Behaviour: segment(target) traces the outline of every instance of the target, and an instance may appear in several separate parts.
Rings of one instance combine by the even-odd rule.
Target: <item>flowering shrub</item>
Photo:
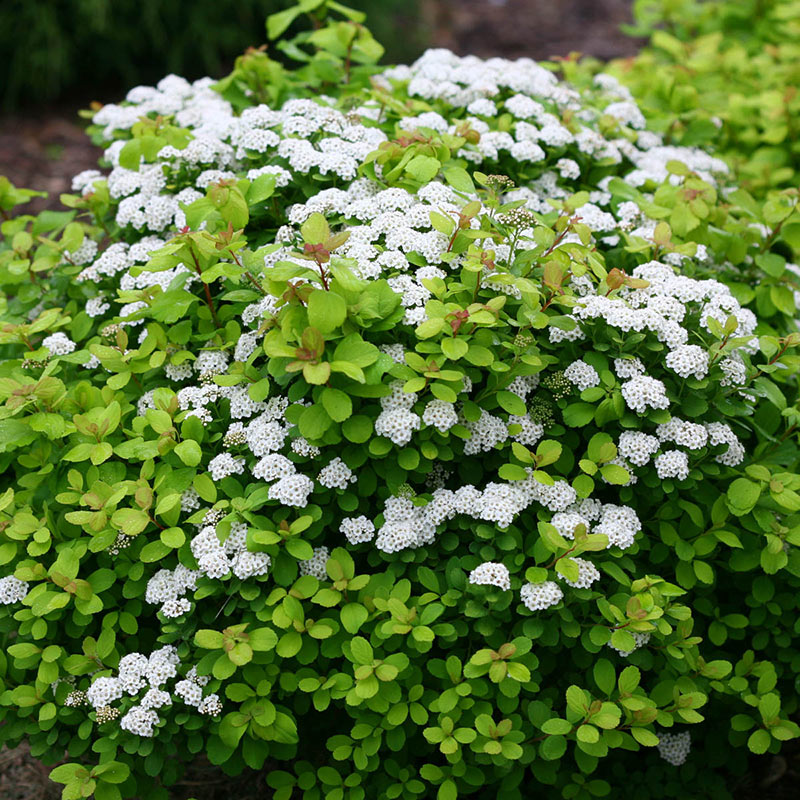
[[[772,263],[769,241],[740,208],[718,202],[727,167],[700,150],[663,144],[621,85],[607,75],[581,93],[532,61],[481,60],[434,49],[410,67],[377,68],[381,47],[334,2],[305,2],[268,20],[274,38],[309,8],[317,25],[281,46],[303,65],[292,71],[251,50],[221,84],[169,77],[95,113],[92,136],[105,144],[105,170],[78,174],[64,212],[9,216],[31,193],[1,185],[3,314],[0,440],[8,487],[2,498],[2,738],[53,764],[65,798],[165,797],[188,759],[202,753],[231,774],[266,766],[274,798],[452,798],[485,792],[521,799],[526,782],[556,787],[563,797],[607,797],[618,782],[678,797],[690,777],[703,795],[726,796],[724,780],[707,767],[741,770],[737,749],[767,752],[796,736],[793,631],[800,558],[795,301],[774,283],[771,304],[755,303],[748,272]]]

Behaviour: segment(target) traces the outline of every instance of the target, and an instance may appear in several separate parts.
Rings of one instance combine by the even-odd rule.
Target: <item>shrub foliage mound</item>
[[[771,189],[796,188],[800,155],[796,127],[800,107],[798,58],[800,54],[800,4],[792,0],[638,0],[633,4],[637,24],[630,29],[632,34],[650,37],[649,45],[635,58],[613,63],[609,70],[630,86],[655,128],[676,140],[714,146],[734,164],[744,188],[759,195]]]
[[[292,71],[251,50],[221,84],[169,77],[95,113],[93,135],[106,146],[104,170],[77,175],[65,212],[10,216],[31,194],[3,183],[0,458],[6,479],[0,526],[3,742],[29,741],[33,754],[51,764],[67,798],[165,797],[189,760],[202,754],[231,774],[264,767],[274,798],[523,797],[523,786],[541,784],[565,797],[607,797],[623,781],[641,796],[679,796],[688,779],[703,796],[726,796],[724,773],[742,771],[741,749],[763,753],[796,736],[793,631],[800,561],[795,302],[769,234],[741,206],[717,198],[727,181],[725,164],[696,149],[663,144],[621,85],[606,75],[580,93],[531,60],[480,59],[431,50],[410,67],[378,68],[381,46],[335,2],[305,2],[268,20],[273,39],[306,10],[316,25],[280,46],[300,64]]]

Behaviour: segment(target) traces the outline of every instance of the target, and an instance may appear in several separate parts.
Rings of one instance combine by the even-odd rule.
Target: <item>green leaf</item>
[[[350,642],[351,655],[356,664],[367,665],[372,664],[374,657],[373,650],[366,639],[360,636],[355,636]]]
[[[250,646],[254,651],[261,652],[272,650],[276,646],[278,639],[277,635],[273,629],[265,627],[248,632],[249,637],[248,642]]]
[[[140,164],[140,160],[142,153],[142,140],[133,138],[127,142],[120,151],[119,158],[119,162],[120,166],[133,171],[138,171]]]
[[[572,729],[572,724],[565,719],[555,717],[550,719],[549,719],[541,726],[541,730],[545,733],[551,735],[567,735]]]
[[[616,485],[625,485],[630,481],[631,476],[627,469],[621,466],[614,464],[604,464],[600,469],[600,473],[607,482]]]
[[[765,753],[769,748],[771,741],[771,737],[768,731],[763,729],[758,729],[751,734],[747,741],[747,745],[751,752],[759,755]]]
[[[633,652],[636,648],[636,643],[634,638],[631,633],[626,630],[621,629],[613,632],[610,641],[613,647],[624,652]]]
[[[329,416],[336,422],[341,422],[352,416],[352,402],[349,396],[344,392],[338,389],[328,387],[323,390],[322,395],[322,404]]]
[[[247,192],[247,201],[248,205],[252,206],[262,202],[270,197],[274,194],[276,179],[274,175],[264,174],[256,178],[251,184]]]
[[[203,473],[196,476],[193,480],[192,484],[202,499],[208,503],[212,503],[216,502],[217,496],[216,486],[208,473]]]
[[[258,402],[264,401],[268,397],[270,386],[270,382],[268,378],[262,378],[262,379],[250,385],[248,389],[248,394],[251,400]]]
[[[202,451],[200,446],[194,439],[186,439],[175,446],[174,451],[185,465],[191,467],[197,466],[200,462],[202,458]]]
[[[302,646],[302,639],[300,634],[295,631],[289,631],[280,638],[276,647],[276,653],[282,658],[291,658],[299,652]]]
[[[301,226],[301,234],[305,242],[309,244],[322,244],[326,242],[330,236],[330,229],[326,219],[320,212],[313,212]]]
[[[540,743],[539,753],[542,759],[548,761],[558,760],[563,756],[567,749],[567,739],[562,735],[550,735]]]
[[[525,416],[527,412],[525,402],[517,395],[512,392],[506,391],[499,391],[497,394],[497,399],[500,406],[508,413],[517,416]]]
[[[566,699],[568,707],[573,713],[584,716],[588,708],[585,692],[579,686],[571,685],[566,689]]]
[[[578,402],[567,406],[562,412],[565,426],[569,427],[582,427],[589,423],[593,419],[595,412],[595,406],[582,402]]]
[[[352,333],[342,339],[337,346],[334,352],[334,360],[339,361],[349,362],[353,365],[362,369],[374,363],[380,355],[380,352],[376,346],[370,343],[364,341],[358,333]]]
[[[195,632],[194,641],[197,646],[206,649],[218,649],[222,648],[224,641],[224,635],[218,631],[207,629],[201,629]]]
[[[304,409],[299,418],[298,425],[301,435],[306,439],[311,441],[321,439],[331,425],[333,421],[322,404],[315,404]]]
[[[579,726],[576,731],[576,736],[579,741],[592,744],[598,742],[600,737],[600,734],[597,728],[593,725],[586,723]]]
[[[441,167],[440,161],[430,156],[418,155],[411,159],[405,166],[405,172],[410,175],[413,179],[421,183],[427,183],[433,179],[438,173]]]
[[[312,292],[308,297],[307,308],[309,324],[324,334],[332,331],[343,323],[347,315],[347,306],[344,298],[334,292],[319,289]]]
[[[593,676],[598,687],[605,695],[611,695],[616,686],[616,675],[614,667],[608,659],[602,658],[596,661],[593,668]]]
[[[332,607],[338,604],[342,597],[341,593],[335,590],[327,588],[322,588],[312,598],[313,602],[328,608]]]
[[[443,175],[448,184],[458,191],[467,194],[472,194],[475,190],[472,179],[467,171],[460,167],[452,166],[443,170]]]
[[[400,296],[393,291],[386,280],[382,279],[370,282],[358,298],[358,316],[363,320],[384,320],[389,318],[398,307],[400,303]]]
[[[161,531],[159,537],[162,543],[169,547],[177,549],[185,543],[186,538],[182,529],[177,527],[173,527]]]
[[[436,800],[457,800],[458,796],[458,791],[455,782],[451,779],[447,778],[439,787]]]
[[[50,771],[49,776],[50,780],[54,782],[68,784],[78,779],[78,776],[82,771],[88,775],[88,772],[83,765],[75,763],[67,763],[56,767]]]
[[[364,606],[358,603],[349,603],[341,609],[340,614],[341,621],[343,626],[347,632],[353,634],[357,632],[361,626],[368,618],[368,611]]]
[[[564,557],[558,560],[555,566],[557,573],[566,579],[573,582],[577,582],[579,578],[579,567],[577,562],[571,558]]]
[[[781,704],[779,696],[774,693],[768,693],[760,698],[758,705],[758,709],[764,722],[768,723],[779,717]]]
[[[468,351],[469,347],[467,343],[464,339],[456,338],[444,338],[440,343],[441,348],[444,355],[451,360],[457,360],[463,357]]]
[[[444,330],[447,324],[443,318],[439,317],[433,317],[435,318],[428,319],[418,325],[415,331],[416,335],[419,339],[425,339],[433,337],[437,335],[443,330]]]
[[[633,726],[630,730],[631,734],[636,741],[640,744],[647,747],[653,747],[657,746],[659,739],[655,733],[645,728]]]
[[[544,440],[538,446],[536,452],[536,461],[537,467],[547,466],[556,462],[560,458],[562,451],[562,447],[561,443],[554,440]]]
[[[369,417],[362,415],[355,415],[344,421],[342,425],[342,432],[349,441],[360,444],[369,440],[373,431],[373,422]]]
[[[287,9],[272,14],[267,17],[267,35],[270,40],[277,39],[292,23],[303,11],[302,5],[295,5]]]
[[[761,485],[745,478],[738,478],[729,485],[727,492],[727,504],[732,513],[738,516],[742,516],[750,512],[754,507],[758,501],[761,493]]]
[[[636,667],[631,665],[624,668],[620,674],[618,681],[619,692],[629,694],[636,689],[639,684],[641,675],[640,670]]]
[[[528,475],[524,468],[518,465],[510,464],[504,464],[499,468],[498,473],[499,477],[508,481],[522,481],[527,479]]]
[[[309,383],[315,385],[321,385],[327,383],[331,374],[331,364],[328,362],[321,362],[316,364],[306,363],[303,367],[302,371],[304,379]]]
[[[114,761],[106,762],[95,767],[92,771],[93,775],[100,778],[103,782],[115,784],[123,783],[127,779],[130,774],[130,769],[127,764]]]
[[[285,546],[288,553],[298,560],[303,561],[310,560],[313,556],[313,549],[310,543],[298,538],[288,538],[286,542]]]
[[[467,353],[465,357],[467,361],[475,366],[489,366],[494,360],[494,354],[488,348],[478,345],[469,345]]]

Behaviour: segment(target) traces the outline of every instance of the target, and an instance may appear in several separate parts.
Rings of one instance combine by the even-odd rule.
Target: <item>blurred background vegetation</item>
[[[110,0],[1,0],[0,15],[0,106],[5,112],[39,106],[46,103],[116,98],[135,85],[152,84],[171,71],[191,79],[207,75],[222,76],[246,47],[265,43],[265,17],[291,4],[283,0]],[[403,61],[417,56],[425,46],[425,26],[418,0],[347,0],[349,6],[370,12],[370,26],[377,38],[386,44],[389,61]]]

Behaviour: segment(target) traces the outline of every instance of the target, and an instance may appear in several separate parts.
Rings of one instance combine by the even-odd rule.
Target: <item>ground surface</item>
[[[635,54],[638,43],[619,32],[619,25],[630,21],[631,0],[420,0],[430,45],[449,48],[464,55],[547,58],[575,51],[605,59]],[[79,171],[95,167],[99,152],[85,137],[76,111],[94,100],[112,102],[122,95],[105,97],[77,96],[55,108],[35,110],[25,115],[0,118],[0,175],[7,175],[16,185],[50,192],[50,199],[36,201],[27,208],[58,207],[58,194],[70,191],[70,178]],[[783,757],[758,759],[735,793],[738,800],[796,800],[800,795],[800,751],[794,747]],[[57,800],[61,790],[46,779],[49,770],[31,758],[25,746],[12,751],[0,750],[0,800]],[[263,780],[230,780],[208,764],[196,763],[174,792],[173,800],[231,800],[254,800],[265,797]]]

